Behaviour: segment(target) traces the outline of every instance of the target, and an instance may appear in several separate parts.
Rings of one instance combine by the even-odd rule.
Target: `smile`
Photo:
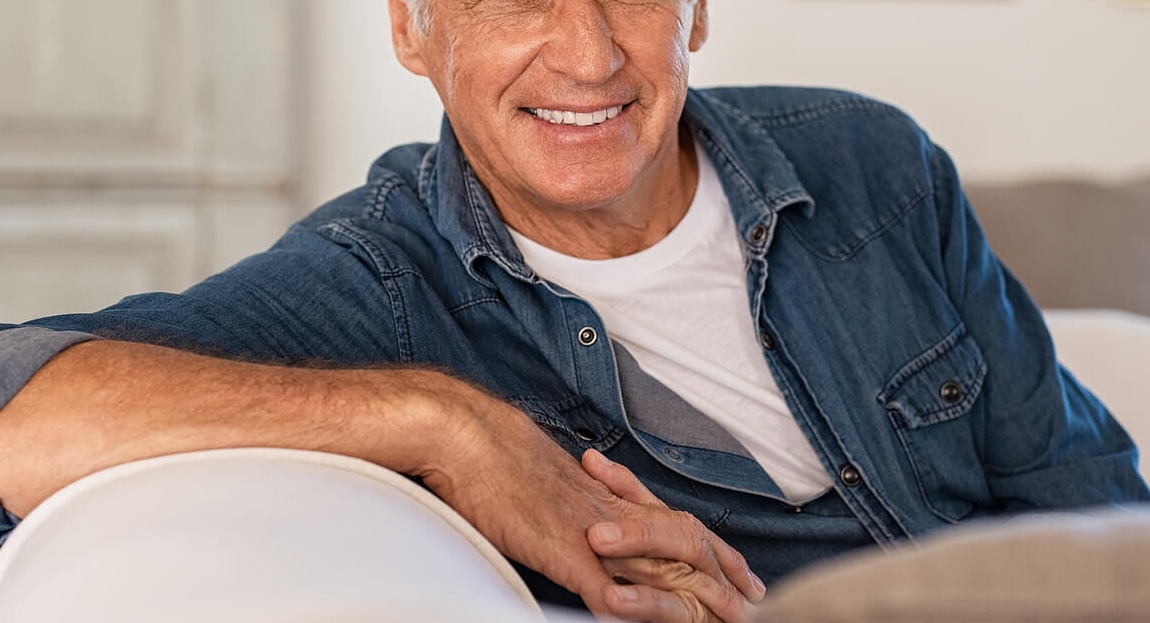
[[[589,113],[529,108],[523,110],[543,120],[553,124],[583,127],[598,125],[619,115],[623,109],[620,105]]]

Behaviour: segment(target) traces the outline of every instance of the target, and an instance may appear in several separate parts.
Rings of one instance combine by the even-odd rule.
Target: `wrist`
[[[356,381],[356,386],[369,393],[355,412],[362,425],[353,428],[367,432],[360,440],[369,446],[365,453],[370,460],[400,473],[425,478],[434,473],[450,471],[450,463],[464,456],[466,443],[462,439],[474,438],[479,405],[492,398],[481,390],[464,381],[435,370],[406,369],[402,370],[366,371],[367,377]]]

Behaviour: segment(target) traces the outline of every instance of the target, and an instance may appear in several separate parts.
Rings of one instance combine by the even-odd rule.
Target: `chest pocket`
[[[913,467],[919,488],[927,506],[942,519],[953,522],[964,518],[977,505],[990,503],[991,498],[982,467],[980,426],[972,412],[983,386],[988,367],[977,344],[961,325],[943,340],[909,362],[892,377],[878,396],[878,401],[886,410]]]

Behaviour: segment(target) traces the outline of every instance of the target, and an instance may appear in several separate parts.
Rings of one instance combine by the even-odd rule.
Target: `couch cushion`
[[[1044,308],[1114,308],[1150,315],[1150,219],[1150,180],[1114,186],[1067,180],[1010,185],[967,185],[967,192],[993,248]]]

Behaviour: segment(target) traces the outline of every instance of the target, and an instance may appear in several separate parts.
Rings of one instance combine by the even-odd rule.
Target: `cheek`
[[[688,77],[690,66],[690,54],[686,46],[676,46],[670,55],[668,55],[668,63],[671,74],[676,81],[685,81]]]
[[[481,102],[488,106],[498,106],[503,96],[530,68],[534,55],[531,47],[520,42],[503,44],[497,40],[487,39],[489,45],[462,44],[454,46],[443,69],[452,100]]]
[[[644,58],[641,72],[650,83],[660,89],[680,90],[688,83],[690,67],[690,53],[687,46],[676,40],[668,43],[659,48],[652,48]],[[638,62],[638,55],[632,55],[632,60]]]

